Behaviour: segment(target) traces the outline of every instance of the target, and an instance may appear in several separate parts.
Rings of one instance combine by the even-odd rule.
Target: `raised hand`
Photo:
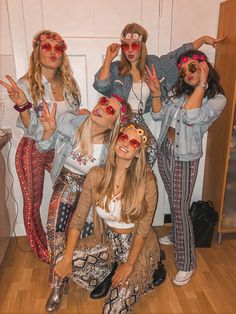
[[[225,40],[226,36],[224,35],[218,38],[214,38],[210,36],[204,36],[204,44],[213,46],[215,49],[218,43],[220,43]]]
[[[49,111],[47,103],[43,100],[43,107],[42,114],[40,118],[40,120],[43,126],[46,133],[49,134],[53,134],[57,126],[56,119],[56,113],[57,105],[58,104],[54,103],[51,113]]]
[[[152,69],[150,69],[146,64],[146,71],[145,80],[149,88],[152,95],[156,95],[156,96],[160,94],[160,85],[156,72],[154,65],[152,63]]]
[[[200,62],[198,66],[198,69],[200,77],[200,82],[207,82],[208,80],[209,68],[206,62],[204,61],[202,62]]]
[[[114,43],[110,44],[107,48],[105,60],[106,58],[106,60],[111,62],[118,54],[120,49],[121,45],[116,43]]]
[[[22,89],[19,88],[17,84],[12,78],[11,76],[7,75],[6,76],[6,77],[9,82],[10,83],[3,82],[5,81],[0,80],[0,85],[1,85],[6,88],[10,99],[19,107],[23,106],[27,101],[27,98],[25,94]]]
[[[218,38],[216,38],[209,36],[202,36],[193,41],[193,45],[194,49],[198,49],[204,44],[209,45],[215,48],[216,48],[218,44],[224,41],[226,37],[225,35],[222,36]]]

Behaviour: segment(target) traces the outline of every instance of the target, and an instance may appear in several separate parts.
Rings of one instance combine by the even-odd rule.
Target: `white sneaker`
[[[170,236],[169,235],[165,235],[167,236],[164,236],[160,238],[159,239],[159,243],[163,245],[171,245],[174,243],[170,240]]]
[[[173,279],[174,284],[178,286],[182,286],[188,283],[189,282],[194,271],[194,270],[190,271],[178,271],[174,278]]]

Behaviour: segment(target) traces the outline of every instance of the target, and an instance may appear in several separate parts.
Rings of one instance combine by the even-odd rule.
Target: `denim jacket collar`
[[[69,120],[70,123],[76,128],[78,128],[81,124],[82,123],[86,120],[89,115],[80,115],[76,116],[76,117]]]

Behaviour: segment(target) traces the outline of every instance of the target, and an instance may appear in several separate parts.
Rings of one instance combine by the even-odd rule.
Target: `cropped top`
[[[121,193],[116,196],[113,196],[112,194],[112,199],[109,205],[109,212],[105,211],[106,210],[100,207],[101,206],[96,206],[96,211],[99,217],[101,217],[104,221],[107,226],[120,229],[127,229],[132,228],[136,225],[133,223],[128,223],[122,222],[120,221],[121,207],[121,201],[120,199],[116,199],[121,195]]]

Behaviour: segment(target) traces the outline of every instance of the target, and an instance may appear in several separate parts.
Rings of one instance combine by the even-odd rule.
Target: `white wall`
[[[47,28],[57,31],[62,34],[68,44],[68,52],[74,73],[82,92],[83,104],[91,108],[97,97],[97,93],[92,87],[93,75],[102,61],[106,47],[110,42],[118,41],[122,29],[127,23],[135,21],[142,24],[149,31],[148,52],[159,55],[164,54],[171,50],[204,34],[215,36],[217,30],[219,6],[220,0],[210,0],[206,1],[200,0],[191,1],[185,0],[132,0],[128,2],[124,0],[89,0],[85,2],[73,0],[0,0],[0,79],[7,73],[18,79],[26,72],[29,57],[31,50],[31,40],[34,33],[40,29]],[[24,229],[22,211],[22,197],[17,176],[15,170],[14,161],[15,151],[22,134],[21,130],[17,129],[15,125],[17,114],[7,96],[5,90],[0,87],[0,127],[11,128],[13,132],[12,145],[10,156],[11,170],[14,177],[14,193],[19,206],[16,228],[16,232],[19,236],[25,233]],[[162,195],[155,220],[155,224],[160,224],[163,220],[164,213],[169,211],[165,194],[159,193]],[[199,174],[193,196],[193,200],[201,198],[204,158],[202,158]],[[45,222],[47,215],[47,206],[49,202],[51,187],[48,175],[46,181],[46,186],[42,210],[43,221]],[[210,60],[214,62],[214,50],[208,47],[205,51],[210,56]],[[158,124],[154,124],[148,116],[153,132],[158,132]],[[164,189],[159,179],[160,192]]]

